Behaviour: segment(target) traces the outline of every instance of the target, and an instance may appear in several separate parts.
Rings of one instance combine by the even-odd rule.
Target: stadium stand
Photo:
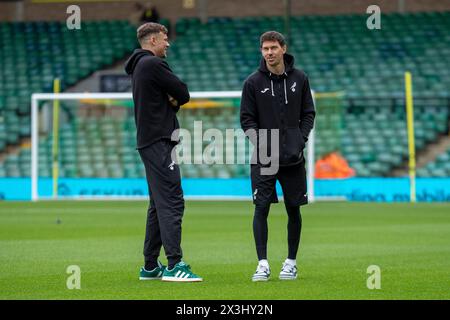
[[[74,31],[68,30],[64,22],[6,22],[0,23],[0,60],[2,61],[0,83],[0,153],[6,146],[18,144],[20,139],[30,136],[30,100],[32,92],[52,92],[53,78],[60,77],[62,90],[69,87],[97,70],[109,65],[122,58],[135,46],[135,29],[125,21],[96,21],[82,24],[82,29]]]
[[[446,177],[450,176],[450,147],[446,151],[438,156],[435,161],[431,161],[425,166],[417,170],[417,175],[420,177]]]
[[[412,71],[414,79],[416,147],[419,151],[439,136],[448,133],[450,70],[450,12],[431,13],[383,14],[383,30],[372,31],[365,28],[367,15],[311,16],[292,17],[291,28],[290,51],[297,57],[297,66],[305,70],[310,77],[312,86],[316,92],[345,92],[342,102],[343,113],[331,115],[330,121],[342,123],[338,136],[335,130],[321,130],[318,135],[316,152],[318,157],[336,149],[341,152],[358,177],[385,176],[394,168],[402,165],[407,157],[407,141],[403,94],[403,75],[405,70]],[[32,92],[50,92],[53,77],[61,77],[64,89],[97,70],[122,59],[136,46],[134,27],[123,21],[87,22],[80,33],[67,32],[66,26],[58,22],[0,23],[2,44],[0,54],[3,64],[0,85],[0,151],[30,135],[29,99]],[[218,90],[239,90],[246,77],[256,69],[260,56],[258,43],[261,32],[273,29],[284,30],[282,17],[250,17],[246,18],[211,18],[203,25],[198,18],[180,18],[175,27],[177,36],[170,49],[169,62],[176,73],[187,82],[191,91]],[[130,114],[122,117],[80,117],[61,129],[61,175],[69,177],[113,176],[138,177],[144,174],[137,153],[133,153],[135,127]],[[189,129],[195,119],[203,120],[205,128],[239,128],[237,109],[223,108],[220,112],[203,108],[180,112],[180,123]],[[248,177],[248,166],[236,165],[211,166],[205,165],[183,166],[183,175],[187,177]],[[8,155],[0,170],[0,176],[30,176],[30,150],[22,147],[19,153]],[[448,160],[449,151],[419,171],[418,175],[449,176]],[[51,176],[51,136],[46,136],[40,143],[40,176]],[[318,108],[317,126],[325,119]]]
[[[367,96],[389,96],[393,93],[403,94],[403,75],[405,70],[409,70],[416,75],[414,81],[416,92],[429,97],[440,97],[448,95],[446,89],[450,80],[448,61],[450,54],[450,12],[437,12],[435,13],[391,14],[383,14],[383,29],[374,31],[366,29],[366,15],[308,16],[293,17],[291,23],[290,51],[296,56],[298,65],[309,74],[313,88],[319,92],[328,92],[345,90],[350,97]],[[284,30],[283,17],[249,17],[247,18],[210,18],[207,25],[201,24],[197,18],[181,19],[176,26],[178,37],[171,49],[169,60],[173,62],[173,69],[185,77],[193,91],[207,90],[239,90],[243,80],[257,67],[260,55],[258,48],[259,35],[264,31],[273,29]]]

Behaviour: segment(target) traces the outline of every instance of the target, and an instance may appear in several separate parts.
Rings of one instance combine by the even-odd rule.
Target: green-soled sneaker
[[[199,282],[203,281],[203,279],[197,275],[192,272],[189,265],[182,261],[181,261],[175,265],[171,271],[167,268],[165,269],[162,277],[162,281],[181,282]]]
[[[161,280],[163,274],[165,269],[166,269],[166,266],[162,265],[158,260],[158,267],[157,267],[152,270],[148,271],[144,269],[144,267],[143,266],[140,270],[139,279],[142,280]]]

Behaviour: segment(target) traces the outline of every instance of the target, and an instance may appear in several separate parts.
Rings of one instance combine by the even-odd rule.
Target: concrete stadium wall
[[[0,21],[6,21],[23,20],[27,21],[46,20],[65,20],[68,15],[66,11],[67,5],[76,4],[81,7],[81,18],[88,20],[129,19],[136,11],[134,7],[135,3],[144,1],[132,1],[128,0],[120,1],[108,0],[98,1],[66,1],[62,3],[34,3],[41,0],[26,0],[15,2],[0,2]],[[187,17],[198,16],[203,3],[206,3],[207,12],[208,16],[268,16],[284,14],[284,0],[189,0],[196,4],[192,9],[183,8],[183,3],[188,0],[153,0],[151,1],[158,9],[162,17],[167,18],[174,22],[180,17]],[[355,13],[364,13],[368,6],[374,4],[380,6],[382,13],[398,11],[398,0],[392,0],[292,0],[292,15],[321,15]],[[450,11],[450,0],[405,0],[405,11],[409,12],[428,11]]]

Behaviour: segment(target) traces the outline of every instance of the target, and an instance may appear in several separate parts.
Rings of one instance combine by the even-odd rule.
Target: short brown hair
[[[268,41],[277,41],[280,45],[282,47],[286,45],[286,41],[284,36],[280,33],[276,31],[269,31],[264,33],[263,33],[260,38],[260,46],[262,49],[263,42]]]
[[[168,32],[167,28],[163,25],[156,23],[152,22],[148,22],[140,26],[137,30],[137,38],[140,44],[142,45],[145,39],[146,40],[150,34],[157,34],[161,32],[165,34],[169,33]]]

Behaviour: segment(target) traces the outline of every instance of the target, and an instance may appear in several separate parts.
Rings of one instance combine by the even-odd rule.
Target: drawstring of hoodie
[[[285,100],[285,104],[288,104],[287,91],[286,82],[286,78],[284,78],[284,88]],[[274,95],[273,84],[273,80],[271,79],[272,73],[269,73],[270,80],[271,84],[271,90],[272,96],[276,96]],[[287,75],[286,71],[284,74],[287,76]]]
[[[285,104],[288,104],[287,94],[286,83],[286,78],[284,78],[284,88],[285,100]]]
[[[273,87],[272,74],[273,73],[269,72],[269,76],[271,83],[271,90],[272,96],[275,96],[274,93]]]

